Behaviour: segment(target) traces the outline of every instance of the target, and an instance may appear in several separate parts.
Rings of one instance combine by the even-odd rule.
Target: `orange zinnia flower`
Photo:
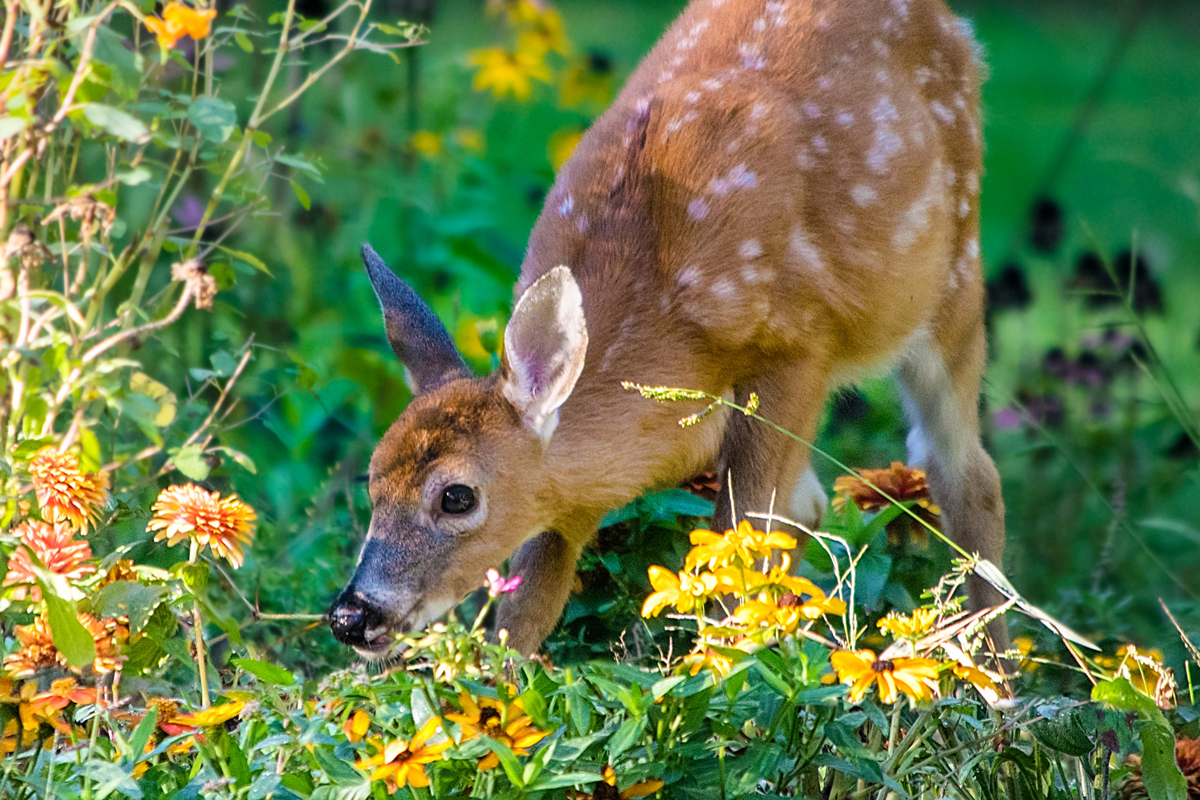
[[[146,17],[145,26],[155,34],[160,45],[167,48],[174,47],[177,41],[185,35],[197,40],[207,37],[210,32],[210,24],[217,14],[216,9],[195,10],[181,3],[171,2],[164,8],[163,17]]]
[[[51,572],[75,580],[96,570],[95,566],[85,563],[93,556],[88,542],[73,540],[73,531],[64,523],[50,524],[36,520],[28,520],[14,528],[13,533],[20,536],[21,540]],[[28,596],[33,602],[41,602],[41,591],[36,582],[29,553],[25,548],[18,548],[8,563],[8,570],[3,580],[3,586],[22,584],[12,594],[13,599],[22,600]]]
[[[858,703],[873,684],[877,684],[881,702],[889,704],[895,702],[898,690],[914,700],[931,700],[937,690],[938,662],[924,658],[898,658],[890,660],[878,659],[873,651],[864,649],[857,651],[836,651],[830,655],[831,663],[841,682],[851,684],[849,699]]]
[[[891,504],[893,499],[898,502],[915,500],[918,506],[936,514],[941,512],[930,498],[926,474],[923,470],[907,466],[898,461],[892,463],[890,468],[858,470],[858,476],[840,476],[834,482],[834,508],[840,511],[848,500],[854,502],[862,511],[877,511]],[[868,481],[878,487],[883,493],[868,485]]]
[[[40,616],[29,625],[14,627],[14,633],[20,645],[18,649],[5,657],[3,664],[5,672],[14,677],[30,677],[41,668],[52,667],[69,668],[68,662],[54,646],[48,621],[45,616]],[[96,673],[114,672],[125,658],[119,651],[130,635],[128,628],[111,618],[98,619],[88,614],[81,613],[77,615],[79,621],[94,639],[95,655],[92,667]]]
[[[244,547],[250,543],[253,535],[252,522],[257,518],[254,510],[234,495],[222,499],[219,493],[207,491],[193,484],[170,486],[161,492],[153,507],[155,515],[147,527],[147,531],[157,531],[154,541],[166,539],[171,546],[191,537],[201,548],[209,544],[216,555],[226,558],[234,567],[241,567],[244,557]]]
[[[81,706],[95,704],[97,695],[96,688],[79,687],[74,678],[67,677],[53,681],[50,690],[37,694],[31,698],[27,705],[23,704],[20,708],[23,726],[27,729],[36,728],[40,721],[44,721],[64,735],[70,735],[72,729],[62,716],[62,710],[73,702]]]
[[[239,715],[246,705],[245,701],[238,700],[189,713],[175,716],[171,719],[171,723],[182,725],[201,727],[211,727],[221,725],[225,722]]]
[[[29,463],[28,470],[32,478],[38,504],[44,518],[51,522],[67,521],[73,527],[86,533],[88,528],[95,520],[106,501],[106,491],[108,487],[108,476],[104,473],[85,473],[80,469],[77,457],[71,452],[60,452],[51,445],[39,451]]]
[[[376,767],[369,778],[373,781],[382,779],[386,781],[389,792],[394,793],[400,788],[408,785],[421,788],[428,787],[430,783],[423,766],[442,759],[442,752],[455,743],[448,737],[437,744],[426,746],[426,742],[437,732],[440,721],[437,717],[431,717],[409,742],[399,738],[384,745],[375,744],[379,751],[375,756],[356,762],[356,766],[362,769]]]

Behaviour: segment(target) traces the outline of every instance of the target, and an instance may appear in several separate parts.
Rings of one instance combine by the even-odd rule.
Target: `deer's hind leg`
[[[942,509],[941,522],[947,535],[969,553],[976,553],[1002,569],[1004,542],[1004,511],[999,473],[980,442],[978,403],[986,353],[981,298],[956,298],[952,313],[937,322],[931,334],[919,336],[901,362],[898,371],[905,408],[912,427],[908,438],[909,462],[926,468],[933,500]],[[1005,598],[984,580],[972,576],[967,584],[971,604],[976,607],[1001,604]],[[995,646],[1002,651],[1008,647],[1007,628],[1002,618],[988,627]]]

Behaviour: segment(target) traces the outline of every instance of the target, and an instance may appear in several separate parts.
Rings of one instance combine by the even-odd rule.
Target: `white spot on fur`
[[[702,199],[694,199],[688,205],[687,211],[690,219],[697,221],[702,220],[707,217],[709,211],[709,207],[706,201]]]
[[[558,214],[562,217],[567,217],[573,212],[573,199],[572,195],[568,194],[560,203],[557,208]]]
[[[853,114],[848,111],[842,110],[835,117],[837,124],[844,128],[846,128],[853,124],[854,120]]]
[[[889,96],[882,96],[872,109],[872,119],[876,124],[871,145],[866,154],[867,165],[874,173],[881,174],[887,171],[889,160],[903,149],[903,140],[895,131],[893,123],[899,119],[899,114]]]
[[[881,40],[875,37],[871,42],[872,50],[881,58],[886,59],[890,54],[890,48]]]
[[[974,170],[967,173],[966,181],[967,189],[973,196],[979,192],[979,176]]]
[[[716,91],[720,89],[724,86],[723,82],[714,78],[710,78],[701,82],[700,87],[707,91]]]
[[[753,30],[760,33],[766,30],[767,22],[765,18],[760,17],[755,20],[752,25]]]
[[[685,102],[691,104],[695,104],[699,102],[702,96],[699,91],[691,91],[685,94]]]
[[[930,102],[930,107],[935,116],[945,125],[951,125],[954,123],[955,115],[954,111],[936,100]]]
[[[804,113],[810,118],[815,119],[821,117],[821,110],[819,106],[813,103],[809,102],[803,105]]]
[[[814,137],[812,141],[813,147],[820,154],[828,154],[828,146],[825,137],[819,135]]]
[[[766,63],[761,51],[761,45],[757,43],[744,42],[739,44],[738,48],[738,52],[741,59],[742,68],[753,70],[761,70],[765,67]]]
[[[822,75],[818,80],[818,88],[821,90],[827,90],[831,87],[832,83],[831,79],[827,76]]]
[[[923,86],[930,82],[932,78],[932,72],[928,66],[920,66],[915,71],[915,78],[918,85]]]
[[[952,187],[956,182],[957,177],[953,168],[947,165],[944,171],[944,179],[946,187]]]
[[[861,206],[867,206],[876,202],[878,198],[876,190],[871,187],[864,185],[855,185],[851,191],[851,196],[856,205]]]
[[[756,239],[749,239],[742,242],[738,251],[740,257],[747,260],[757,258],[762,255],[763,251],[760,242]]]
[[[589,221],[586,214],[581,214],[576,223],[576,227],[580,234],[585,234],[589,227]]]
[[[721,299],[732,299],[736,297],[738,292],[737,288],[733,282],[726,278],[720,278],[712,283],[710,287],[710,292],[715,296]]]
[[[694,266],[688,266],[679,272],[677,279],[678,284],[683,287],[688,287],[696,285],[700,280],[700,271]]]
[[[970,205],[967,199],[961,198],[959,203],[958,214],[959,218],[966,218],[970,212]]]
[[[815,161],[807,147],[802,147],[797,154],[797,163],[803,170],[811,170],[816,166]]]
[[[805,230],[799,225],[794,225],[791,230],[789,236],[789,252],[796,260],[799,265],[814,271],[819,271],[825,268],[819,251],[809,238]]]
[[[765,116],[769,110],[767,104],[761,102],[757,102],[752,106],[749,117],[751,121],[759,121]]]
[[[944,190],[941,185],[941,165],[939,161],[931,169],[922,192],[915,202],[901,215],[900,223],[894,233],[892,240],[893,247],[900,252],[905,252],[929,228],[932,212],[941,202],[944,196]]]
[[[967,243],[965,250],[965,254],[968,259],[974,260],[979,258],[980,252],[980,248],[978,240],[974,238],[970,238]]]
[[[786,7],[786,3],[774,0],[767,2],[765,8],[766,13],[770,16],[775,27],[781,27],[787,24]]]

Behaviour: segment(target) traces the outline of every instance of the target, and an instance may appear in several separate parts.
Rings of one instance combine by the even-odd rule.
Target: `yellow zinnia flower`
[[[234,495],[222,499],[219,493],[207,491],[193,484],[170,486],[162,491],[152,508],[155,514],[147,527],[147,531],[157,531],[154,541],[166,539],[170,546],[190,537],[202,547],[209,545],[217,556],[226,558],[235,567],[241,567],[244,557],[244,547],[250,543],[253,535],[252,522],[257,518],[254,510]]]
[[[343,725],[343,730],[346,734],[348,739],[351,743],[356,743],[362,740],[368,731],[370,724],[370,719],[366,712],[358,710],[348,717]]]
[[[878,659],[873,651],[865,649],[856,651],[836,651],[831,654],[831,663],[840,681],[851,685],[849,696],[851,702],[860,701],[872,684],[877,684],[881,702],[889,704],[895,702],[898,690],[917,701],[930,700],[937,691],[938,662],[924,658],[900,658],[889,660]]]
[[[212,727],[220,725],[239,715],[246,705],[245,701],[239,700],[214,706],[194,712],[175,716],[171,721],[178,724],[200,727]]]
[[[458,698],[464,713],[449,713],[445,715],[446,719],[456,722],[462,726],[462,740],[466,741],[483,736],[505,744],[516,755],[528,755],[527,748],[548,736],[550,732],[533,729],[531,718],[525,714],[519,698],[506,705],[501,701],[489,698],[476,699],[464,691]],[[491,770],[499,764],[499,757],[493,751],[479,760],[477,768],[481,771]]]
[[[393,740],[382,746],[375,756],[356,762],[357,768],[375,767],[369,780],[385,780],[389,791],[394,794],[398,789],[407,785],[420,788],[428,787],[430,783],[423,766],[442,759],[442,752],[453,745],[453,740],[446,738],[437,744],[426,746],[426,742],[438,731],[440,720],[432,716],[413,737],[410,741],[399,739]]]
[[[60,452],[51,445],[39,451],[30,462],[28,468],[42,515],[49,522],[69,522],[72,527],[86,533],[105,504],[108,485],[107,473],[85,473],[80,469],[77,456],[69,452]]]
[[[709,572],[694,576],[686,572],[676,574],[657,565],[651,565],[648,570],[650,580],[655,592],[648,597],[644,603],[642,611],[643,617],[655,616],[668,605],[674,605],[680,613],[685,613],[702,604],[701,599],[709,597],[716,592],[718,584],[717,577]]]
[[[490,90],[498,100],[511,94],[518,101],[528,100],[531,94],[532,80],[549,81],[552,76],[544,60],[544,54],[520,50],[512,52],[499,48],[488,48],[472,51],[468,57],[469,64],[478,68],[473,81],[474,91]]]

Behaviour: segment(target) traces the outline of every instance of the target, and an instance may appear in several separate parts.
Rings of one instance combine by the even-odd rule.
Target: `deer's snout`
[[[339,642],[358,648],[370,648],[372,643],[385,629],[385,614],[352,585],[345,588],[335,601],[329,612],[330,625],[332,633]]]

